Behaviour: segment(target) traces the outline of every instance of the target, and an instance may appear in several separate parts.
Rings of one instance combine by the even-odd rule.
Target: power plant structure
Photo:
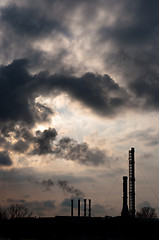
[[[87,203],[87,199],[84,199],[84,217],[86,217],[87,213],[86,215]]]
[[[89,209],[88,216],[91,217],[91,199],[89,199]]]
[[[134,148],[131,148],[129,151],[129,212],[130,216],[135,217],[135,162],[134,155],[135,151]]]
[[[78,199],[78,217],[80,217],[80,199]]]
[[[123,179],[123,206],[121,214],[124,217],[128,216],[135,217],[135,156],[134,158],[135,153],[135,149],[133,148],[132,147],[129,151],[129,157],[128,155],[129,165],[129,208],[128,210],[127,200],[128,196],[127,195],[127,176],[124,176]]]
[[[127,202],[128,197],[127,194],[127,176],[123,176],[123,206],[121,214],[121,216],[126,217],[129,215],[128,207]]]
[[[88,215],[87,213],[87,199],[83,199],[83,205],[84,209],[83,207],[84,213],[84,215],[82,216],[87,217],[91,217],[91,210],[92,212],[91,207],[91,199],[88,200],[89,202],[88,211]],[[75,200],[71,199],[71,217],[74,217],[74,201]],[[77,216],[80,217],[81,215],[80,211],[81,207],[81,201],[82,200],[78,199],[78,209]]]
[[[73,217],[73,199],[71,199],[71,217]]]
[[[132,147],[129,151],[128,159],[129,163],[129,209],[128,206],[128,178],[127,176],[123,176],[123,204],[121,214],[122,217],[126,217],[130,216],[131,217],[135,217],[135,149],[133,148]],[[91,217],[91,199],[88,199],[88,215],[87,212],[87,199],[83,199],[83,216],[86,217]],[[78,209],[77,216],[80,217],[81,215],[80,210],[81,212],[81,201],[82,200],[78,199]],[[71,199],[71,217],[74,217],[74,201],[75,200]]]

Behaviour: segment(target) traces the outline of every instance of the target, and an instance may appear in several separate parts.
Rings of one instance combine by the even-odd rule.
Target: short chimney
[[[80,199],[78,199],[78,217],[80,217]]]
[[[86,203],[87,199],[84,199],[84,217],[86,217]]]
[[[73,199],[71,199],[71,217],[73,217]]]
[[[89,217],[91,217],[91,199],[89,199]]]

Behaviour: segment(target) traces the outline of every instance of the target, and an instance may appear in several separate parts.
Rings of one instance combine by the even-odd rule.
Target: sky
[[[33,212],[33,216],[41,217],[45,216],[70,215],[70,199],[74,199],[75,208],[77,208],[77,199],[81,199],[81,209],[83,197],[92,200],[92,216],[120,215],[122,207],[122,177],[128,174],[128,151],[131,147],[135,147],[136,189],[136,209],[149,205],[159,211],[159,191],[158,187],[159,155],[159,128],[158,124],[159,112],[159,58],[158,54],[159,44],[159,17],[158,12],[159,2],[146,0],[79,0],[40,0],[36,1],[26,0],[1,0],[0,5],[0,143],[0,205],[6,207],[12,204],[23,204]]]

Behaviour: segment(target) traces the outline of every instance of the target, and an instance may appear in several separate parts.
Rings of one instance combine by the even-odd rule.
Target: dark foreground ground
[[[47,239],[56,240],[60,239],[91,240],[118,240],[127,239],[133,240],[144,239],[159,240],[159,221],[157,220],[126,219],[120,217],[110,218],[101,218],[67,217],[56,217],[54,218],[28,218],[9,220],[0,220],[0,239],[9,240],[30,240]]]

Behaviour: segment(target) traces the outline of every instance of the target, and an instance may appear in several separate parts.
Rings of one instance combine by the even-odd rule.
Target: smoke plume
[[[64,190],[65,191],[69,193],[73,194],[77,197],[85,195],[82,193],[83,192],[77,189],[73,187],[75,186],[71,186],[67,184],[69,183],[65,180],[59,180],[58,182],[58,186]]]
[[[82,191],[78,189],[73,186],[70,186],[66,180],[58,180],[57,184],[56,182],[55,184],[54,181],[50,179],[46,180],[38,181],[37,180],[33,182],[32,183],[40,187],[44,190],[47,191],[51,191],[54,187],[56,185],[62,189],[64,191],[68,193],[70,193],[76,196],[77,197],[81,196],[80,197],[84,196],[83,192]]]

